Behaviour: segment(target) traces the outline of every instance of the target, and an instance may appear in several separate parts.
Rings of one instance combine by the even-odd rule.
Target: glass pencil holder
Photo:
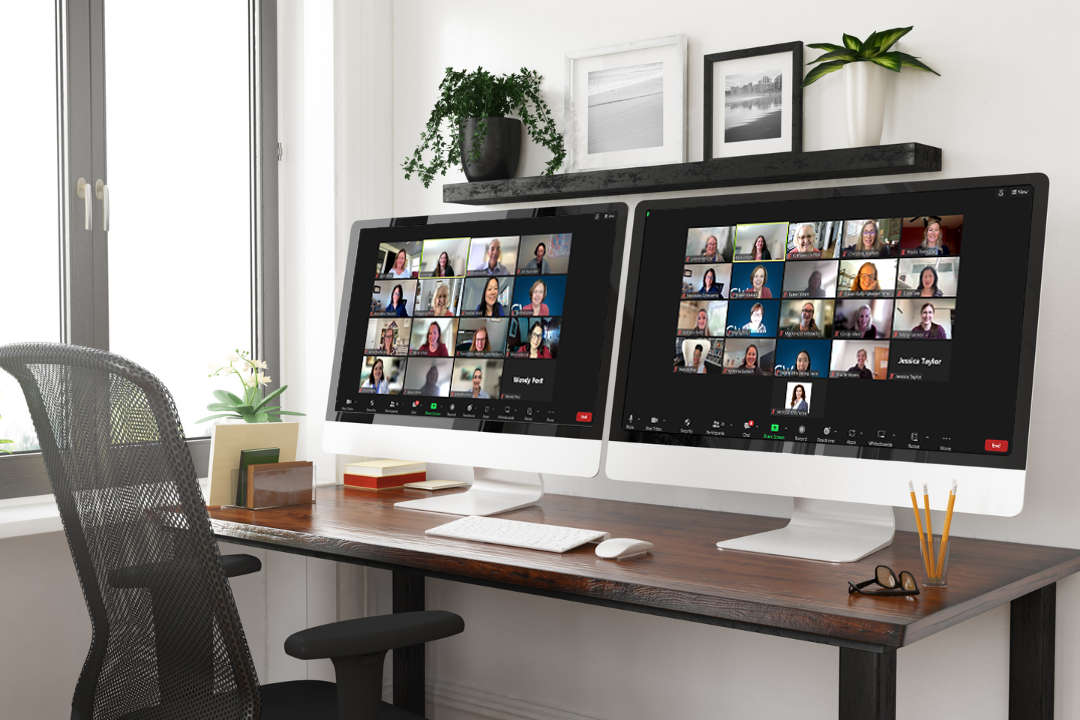
[[[944,554],[941,553],[941,536],[935,535],[932,539],[931,550],[932,559],[928,560],[923,554],[923,574],[922,585],[926,588],[947,588],[947,580],[951,542],[946,539]],[[920,547],[923,547],[924,543],[920,543]]]

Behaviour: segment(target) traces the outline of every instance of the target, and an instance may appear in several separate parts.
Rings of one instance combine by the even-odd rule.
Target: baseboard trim
[[[442,720],[595,720],[587,716],[562,711],[477,690],[440,682],[436,683],[428,682],[426,688],[426,700],[428,707],[433,710],[432,717]],[[384,697],[388,700],[392,696],[391,685],[387,682],[384,686]]]

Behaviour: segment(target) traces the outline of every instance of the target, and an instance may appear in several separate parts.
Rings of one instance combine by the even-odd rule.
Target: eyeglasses
[[[865,230],[861,232],[863,236],[873,236],[877,234],[875,230]]]
[[[868,273],[861,273],[860,272],[859,277],[865,279],[876,279],[876,274]]]
[[[875,570],[875,577],[857,584],[849,581],[849,595],[858,592],[866,595],[887,596],[896,596],[919,595],[920,591],[912,574],[907,571],[903,571],[897,576],[889,566],[878,565]],[[877,584],[885,588],[884,590],[866,591],[862,589],[872,584]]]

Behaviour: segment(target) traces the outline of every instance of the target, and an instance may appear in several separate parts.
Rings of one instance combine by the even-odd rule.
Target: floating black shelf
[[[757,155],[688,163],[594,171],[470,183],[447,184],[443,186],[443,202],[475,205],[526,202],[639,193],[650,193],[803,181],[876,176],[941,171],[942,149],[917,143],[898,144],[808,152]]]

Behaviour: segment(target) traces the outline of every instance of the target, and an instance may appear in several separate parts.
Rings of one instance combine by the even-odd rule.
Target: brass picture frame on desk
[[[313,461],[296,461],[250,465],[247,467],[246,490],[246,509],[259,510],[294,505],[315,503],[315,473]]]

